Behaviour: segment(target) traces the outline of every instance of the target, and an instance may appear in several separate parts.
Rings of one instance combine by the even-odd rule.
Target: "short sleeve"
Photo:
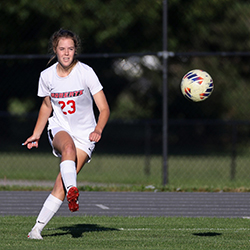
[[[50,95],[49,88],[42,76],[42,74],[40,74],[38,87],[38,91],[37,95],[40,97],[50,96],[48,95]]]
[[[92,68],[89,68],[88,73],[87,85],[92,95],[96,94],[97,93],[103,89],[103,87],[100,82],[96,74]]]

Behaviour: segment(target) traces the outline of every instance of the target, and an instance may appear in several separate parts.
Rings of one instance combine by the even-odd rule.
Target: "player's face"
[[[57,58],[59,62],[62,66],[62,67],[66,68],[70,66],[73,61],[75,53],[75,49],[74,42],[71,38],[61,38],[58,43],[58,45],[56,49]]]

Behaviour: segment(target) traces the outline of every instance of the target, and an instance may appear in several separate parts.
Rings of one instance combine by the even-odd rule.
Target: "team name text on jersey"
[[[74,97],[81,96],[83,94],[84,90],[78,90],[76,91],[67,92],[59,93],[51,93],[51,97],[54,98],[63,98]]]

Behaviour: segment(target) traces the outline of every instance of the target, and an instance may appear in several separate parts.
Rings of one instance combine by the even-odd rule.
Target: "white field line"
[[[118,228],[118,230],[125,231],[138,231],[149,230],[153,230],[149,228]]]
[[[110,208],[102,204],[95,204],[96,206],[100,208],[105,210],[106,208],[106,210]]]
[[[174,231],[237,231],[249,231],[250,229],[250,228],[171,228],[173,229],[169,228],[154,229],[148,228],[118,228],[118,230],[123,231],[141,231],[146,230],[163,231],[169,231],[167,230]],[[102,209],[108,209],[110,208],[101,204],[96,204],[96,206]],[[44,230],[58,230],[55,228],[47,228]],[[250,219],[250,217],[241,217],[244,219]],[[167,228],[167,225],[166,226]]]
[[[250,229],[250,228],[174,228],[170,229],[166,228],[159,229],[143,228],[118,228],[118,230],[125,231],[136,231],[145,230],[162,231],[195,231],[249,231]]]
[[[171,229],[167,229],[165,230],[180,231],[231,231],[229,230],[238,231],[249,231],[250,229],[250,228],[175,228]]]
[[[241,231],[249,231],[250,229],[250,228],[174,228],[170,229],[166,228],[157,229],[147,228],[117,228],[117,230],[124,231],[147,231],[151,230],[156,231],[236,231],[234,232]],[[59,230],[56,228],[45,228],[44,231],[49,230],[47,231],[54,230]],[[85,230],[88,230],[88,228],[85,228]],[[90,227],[89,230],[92,230]]]

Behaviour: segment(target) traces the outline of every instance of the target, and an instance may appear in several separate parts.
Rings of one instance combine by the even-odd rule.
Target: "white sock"
[[[64,202],[62,201],[51,194],[50,194],[45,201],[41,210],[37,218],[35,226],[33,228],[37,227],[36,228],[41,232],[46,225],[58,210],[62,204]]]
[[[63,182],[66,189],[68,191],[69,188],[73,186],[77,187],[76,180],[77,176],[76,169],[76,165],[74,161],[68,160],[66,160],[60,163],[60,170]]]

